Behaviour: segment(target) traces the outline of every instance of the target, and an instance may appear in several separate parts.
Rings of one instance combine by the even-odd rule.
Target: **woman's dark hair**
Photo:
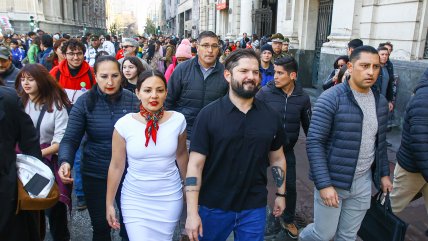
[[[53,47],[53,40],[52,36],[51,36],[48,34],[43,34],[41,38],[41,42],[46,48]]]
[[[347,66],[345,64],[343,67],[342,65],[342,69],[341,67],[338,73],[337,79],[337,83],[335,84],[342,83],[342,81],[343,77],[347,70]]]
[[[98,96],[97,91],[97,84],[95,84],[88,93],[88,97],[86,100],[87,107],[90,113],[91,112],[92,112],[95,106],[95,104],[97,101]],[[95,75],[97,73],[99,65],[104,62],[112,62],[116,64],[119,71],[120,73],[120,65],[118,61],[117,61],[115,57],[108,55],[106,56],[99,56],[99,57],[95,62],[94,67],[93,67]]]
[[[11,39],[11,43],[10,41],[11,44],[19,45],[18,40],[16,39]]]
[[[52,55],[47,58],[47,61],[52,62],[54,60],[58,60],[58,55],[56,54],[56,50],[60,47],[62,43],[68,41],[68,40],[64,38],[60,38],[62,39],[57,40],[53,46],[53,48],[54,50]]]
[[[139,75],[137,82],[136,89],[139,90],[140,90],[142,83],[148,78],[154,76],[160,78],[163,82],[165,86],[166,89],[167,87],[165,76],[159,71],[157,70],[147,70],[143,72]]]
[[[36,46],[40,46],[40,37],[38,36],[36,36],[32,42],[32,43],[38,45]]]
[[[101,56],[106,56],[110,54],[106,51],[98,51],[95,57],[95,61]]]
[[[65,55],[67,51],[67,49],[69,49],[73,51],[81,49],[84,55],[86,51],[86,48],[84,44],[80,41],[77,39],[71,39],[65,42],[64,43],[61,48],[62,53]]]
[[[338,62],[340,61],[338,60],[343,60],[345,63],[346,65],[349,61],[349,57],[347,55],[344,55],[340,56],[335,60],[334,65],[334,69],[338,69],[339,67]]]
[[[122,63],[121,69],[122,81],[122,86],[125,87],[127,86],[128,82],[126,78],[123,73],[123,67],[125,63],[125,61],[129,61],[132,64],[136,66],[137,70],[137,76],[138,76],[147,69],[144,68],[144,66],[139,58],[134,56],[128,56],[126,57],[125,57]]]
[[[40,105],[47,104],[47,112],[53,112],[53,105],[55,104],[56,108],[60,110],[64,107],[70,107],[71,103],[62,87],[59,84],[43,65],[39,64],[27,64],[20,70],[16,78],[15,83],[15,88],[18,94],[21,98],[24,105],[28,104],[29,95],[25,92],[21,86],[21,79],[27,75],[31,76],[35,80],[37,84],[38,90],[38,94],[34,100],[33,100],[36,105]]]
[[[94,69],[94,73],[96,74],[98,69],[99,64],[102,64],[100,63],[105,62],[110,61],[115,63],[116,64],[119,71],[120,73],[120,64],[116,59],[116,58],[110,55],[107,55],[103,56],[99,56],[98,59],[96,59],[93,69]]]

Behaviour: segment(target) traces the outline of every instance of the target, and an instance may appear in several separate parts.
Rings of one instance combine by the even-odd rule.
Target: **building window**
[[[191,20],[192,10],[190,9],[186,11],[185,12],[185,21]]]
[[[425,59],[428,59],[428,30],[427,32],[426,42],[425,45],[423,58]]]

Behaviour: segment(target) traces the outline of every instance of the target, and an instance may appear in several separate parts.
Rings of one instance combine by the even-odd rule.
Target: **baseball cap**
[[[6,47],[1,46],[0,49],[0,58],[3,59],[10,59],[8,58],[12,55],[11,54],[10,50]]]

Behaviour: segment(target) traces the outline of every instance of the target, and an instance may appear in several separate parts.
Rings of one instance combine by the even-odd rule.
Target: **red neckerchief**
[[[140,114],[147,122],[145,132],[146,141],[145,146],[147,147],[151,136],[156,146],[156,144],[157,132],[159,128],[159,126],[158,122],[163,116],[164,112],[164,108],[162,107],[161,109],[154,113],[152,113],[148,111],[141,105],[140,106]]]

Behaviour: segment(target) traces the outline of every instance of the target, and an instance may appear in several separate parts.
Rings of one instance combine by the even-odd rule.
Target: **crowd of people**
[[[403,136],[393,180],[390,179],[386,134],[396,98],[396,85],[393,65],[389,58],[394,46],[390,42],[382,43],[376,49],[355,38],[348,43],[348,55],[339,56],[333,64],[334,69],[323,84],[324,90],[313,107],[299,80],[299,66],[289,49],[289,39],[278,33],[260,38],[254,34],[249,38],[245,32],[238,40],[222,39],[211,31],[202,31],[196,39],[158,36],[119,39],[115,36],[87,34],[81,39],[58,33],[52,35],[40,30],[26,34],[0,37],[0,84],[7,87],[0,87],[0,151],[6,154],[0,158],[0,202],[5,210],[0,216],[0,236],[6,240],[42,240],[44,233],[43,218],[47,216],[53,240],[70,240],[67,215],[71,209],[71,193],[74,186],[78,210],[88,209],[95,241],[111,240],[111,229],[120,229],[121,240],[171,240],[175,229],[191,240],[226,240],[232,231],[236,240],[264,240],[266,222],[267,188],[267,173],[270,169],[276,190],[272,215],[282,219],[281,226],[293,240],[354,240],[370,203],[372,183],[385,193],[391,192],[393,212],[401,211],[421,191],[428,209],[428,136],[427,69],[409,104],[403,128]],[[15,149],[17,144],[22,152],[39,158],[54,171],[61,195],[58,203],[48,210],[16,212],[16,184]],[[301,126],[307,138],[307,153],[310,165],[310,177],[314,184],[314,222],[299,232],[294,220],[297,200],[296,163],[299,158],[294,152]]]

